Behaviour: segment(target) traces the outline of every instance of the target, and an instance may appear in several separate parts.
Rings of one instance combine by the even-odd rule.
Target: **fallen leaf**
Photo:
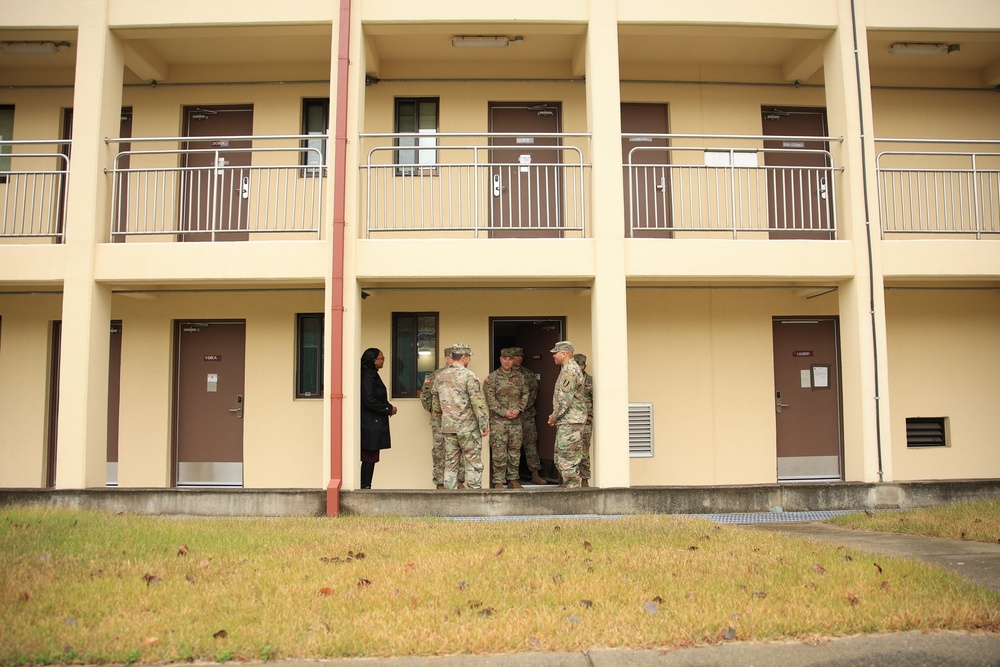
[[[858,598],[852,593],[848,593],[846,597],[852,606],[856,606],[859,602]]]
[[[146,573],[143,578],[146,583],[147,587],[151,585],[157,585],[163,580],[159,577],[150,573]]]
[[[877,570],[878,574],[880,574],[884,571],[878,563],[873,563],[874,566]]]
[[[589,541],[585,540],[584,539],[583,545],[584,549],[588,551],[592,550],[592,545]]]
[[[469,604],[470,608],[477,608],[481,606],[483,604],[481,600],[475,599],[477,600],[470,600],[468,604]]]
[[[880,586],[881,589],[886,590],[890,588],[890,584],[887,580],[883,580]]]
[[[825,574],[827,570],[817,563],[813,563],[812,568],[815,571],[820,574]]]
[[[186,582],[189,583],[195,583],[195,579],[192,574],[187,574],[185,577]]]
[[[464,581],[460,581],[457,583],[457,587],[460,591],[461,590],[465,589],[467,587],[467,583]]]
[[[212,558],[205,558],[207,559],[202,559],[199,564],[199,567],[204,568],[209,566],[211,562]]]
[[[698,550],[698,547],[693,545],[686,548],[689,551],[694,551]]]
[[[157,637],[150,637],[146,639],[140,644],[143,646],[150,646],[155,644],[159,641]]]
[[[30,593],[26,591],[19,594],[19,600],[26,601],[30,599]]]
[[[653,601],[659,604],[663,604],[663,600],[661,596],[655,596],[653,599]]]
[[[491,607],[486,607],[478,612],[478,616],[483,617],[488,617],[492,615],[493,611]]]
[[[371,585],[372,582],[366,578],[361,577],[358,581],[357,584],[359,588],[361,587],[365,587]]]
[[[363,560],[366,558],[366,554],[363,552],[359,552],[355,554],[354,555],[354,559],[357,560]]]
[[[505,545],[503,546],[501,546],[499,550],[495,552],[495,556],[499,556],[504,552],[506,548]]]
[[[406,570],[411,571],[416,569],[416,564],[411,562],[410,563],[406,563],[404,567],[405,567]]]
[[[844,561],[848,562],[852,562],[853,558],[849,555],[844,555],[843,558]]]
[[[320,589],[319,590],[318,594],[321,596],[328,596],[332,594],[333,593],[333,589],[329,587],[324,587]]]
[[[585,608],[590,608],[593,606],[593,602],[591,600],[585,599],[580,599],[579,604]]]
[[[213,634],[213,638],[218,639],[223,639],[228,637],[228,632],[224,629],[222,629]]]
[[[727,641],[731,641],[735,639],[736,635],[736,631],[733,627],[729,626],[725,630],[720,632],[720,638]]]
[[[809,582],[805,584],[805,588],[816,589],[816,584],[813,582]]]
[[[553,573],[552,575],[552,579],[554,583],[558,584],[563,582],[563,577],[558,573]]]
[[[763,591],[757,591],[752,594],[753,598],[766,599],[767,597],[767,593]]]
[[[188,553],[188,548],[186,544],[182,544],[178,550],[177,555],[178,556],[186,556]]]

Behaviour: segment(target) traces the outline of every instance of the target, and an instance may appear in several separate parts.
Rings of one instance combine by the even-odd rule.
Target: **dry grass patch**
[[[934,568],[903,559],[873,558],[854,551],[694,519],[659,516],[608,519],[481,522],[350,517],[279,519],[168,519],[46,509],[6,508],[0,512],[0,664],[180,662],[539,651],[577,651],[595,647],[674,647],[718,642],[925,629],[999,629],[1000,596]]]
[[[1000,500],[990,499],[981,501],[957,503],[943,506],[895,512],[855,512],[831,518],[828,523],[861,530],[931,536],[983,542],[1000,543]]]

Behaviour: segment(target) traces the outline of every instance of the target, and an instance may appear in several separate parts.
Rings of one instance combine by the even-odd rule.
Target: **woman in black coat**
[[[391,443],[388,418],[396,413],[397,409],[387,401],[387,390],[377,371],[384,366],[384,355],[378,348],[369,348],[361,355],[361,370],[361,489],[370,489],[375,465],[379,460],[379,450],[391,448]]]

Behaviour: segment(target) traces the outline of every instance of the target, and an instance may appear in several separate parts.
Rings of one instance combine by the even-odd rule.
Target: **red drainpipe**
[[[351,0],[341,0],[340,8],[337,71],[335,145],[334,149],[333,256],[331,291],[332,302],[330,316],[331,350],[331,437],[330,448],[331,458],[330,479],[327,489],[326,515],[339,516],[339,493],[342,482],[343,418],[344,399],[343,388],[344,330],[344,254],[346,195],[348,83],[351,21]]]

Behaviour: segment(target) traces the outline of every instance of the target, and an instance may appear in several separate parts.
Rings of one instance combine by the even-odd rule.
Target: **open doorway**
[[[523,366],[531,370],[538,380],[539,387],[535,406],[536,410],[535,421],[538,437],[537,449],[541,464],[540,473],[542,477],[553,481],[559,478],[554,463],[555,429],[547,425],[547,419],[552,410],[552,396],[559,369],[554,363],[550,351],[556,343],[565,339],[565,317],[553,316],[549,317],[500,317],[490,318],[490,370],[498,368],[500,351],[506,347],[521,347],[524,352]],[[522,480],[530,480],[531,476],[523,446],[519,473]]]

